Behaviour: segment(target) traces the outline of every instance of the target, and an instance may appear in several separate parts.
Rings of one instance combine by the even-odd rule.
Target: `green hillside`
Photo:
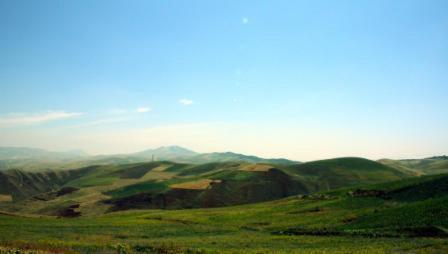
[[[179,159],[178,161],[189,163],[201,163],[224,162],[237,162],[258,163],[286,164],[285,165],[295,164],[299,162],[297,162],[285,159],[267,159],[254,156],[246,155],[231,152],[215,153],[208,153],[200,154],[186,158]]]
[[[397,170],[369,160],[358,158],[340,158],[294,165],[274,164],[255,164],[243,162],[218,162],[202,164],[186,164],[163,161],[127,164],[101,165],[66,171],[26,172],[16,170],[6,171],[0,175],[0,181],[4,183],[0,189],[0,194],[12,196],[14,202],[0,203],[0,210],[32,214],[58,215],[76,204],[76,212],[82,215],[96,215],[119,210],[138,209],[168,209],[217,207],[260,202],[278,199],[298,194],[305,194],[342,187],[401,179],[409,176]],[[77,191],[63,195],[50,194],[64,187],[75,187]],[[35,197],[40,195],[52,196],[50,200]]]
[[[295,175],[312,182],[314,185],[314,191],[327,190],[352,185],[374,183],[397,180],[413,175],[376,162],[362,158],[349,157],[347,158],[340,158],[316,161],[294,165],[284,168],[289,173]]]
[[[415,159],[399,160],[395,160],[383,159],[378,161],[384,164],[398,169],[414,172],[419,175],[436,174],[448,173],[448,160],[446,156],[439,156],[437,157],[433,157],[425,159]]]
[[[308,195],[299,195],[279,200],[262,203],[209,209],[168,210],[149,210],[118,212],[92,217],[81,217],[73,219],[57,219],[49,217],[26,217],[4,214],[0,216],[0,245],[3,250],[19,249],[34,251],[97,253],[236,253],[248,253],[446,253],[448,249],[448,194],[446,186],[448,175],[438,175],[407,179],[387,183],[340,189]]]

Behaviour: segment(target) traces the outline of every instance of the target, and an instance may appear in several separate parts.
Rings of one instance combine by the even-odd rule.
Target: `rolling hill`
[[[181,159],[177,160],[178,162],[193,163],[200,163],[223,162],[238,162],[259,163],[285,164],[286,165],[300,163],[298,162],[280,158],[278,159],[267,159],[254,156],[246,155],[230,152],[224,152],[220,153],[214,152],[216,153],[208,153],[200,154],[186,158]]]
[[[392,167],[403,170],[407,171],[411,171],[418,175],[439,174],[444,173],[448,173],[448,161],[447,156],[437,156],[424,159],[417,159],[395,160],[385,159],[379,160],[379,162]]]
[[[76,210],[81,215],[89,215],[100,214],[118,210],[139,209],[166,209],[218,207],[259,202],[273,200],[299,194],[306,194],[343,187],[397,180],[412,176],[395,169],[376,162],[360,158],[339,158],[335,159],[290,165],[280,164],[258,164],[243,162],[217,162],[201,164],[191,164],[160,161],[140,163],[100,165],[65,171],[27,172],[18,170],[8,170],[0,173],[0,194],[13,197],[14,202],[0,202],[0,210],[33,214],[58,215],[73,205],[77,205]],[[61,195],[55,195],[63,188],[76,188],[75,191]]]
[[[114,212],[94,217],[82,216],[76,219],[58,219],[50,217],[27,216],[7,213],[0,214],[0,250],[5,251],[19,250],[33,252],[88,253],[239,253],[244,247],[244,253],[446,253],[448,249],[448,174],[409,178],[385,183],[349,187],[305,195],[298,195],[278,200],[255,204],[209,209],[168,210],[139,210]],[[319,168],[329,164],[335,165],[334,161],[317,162]],[[250,170],[262,170],[256,167]],[[16,241],[19,234],[21,241]],[[191,184],[186,186],[195,187]]]
[[[362,158],[350,157],[345,158],[340,158],[316,161],[293,165],[286,167],[285,170],[290,173],[311,181],[315,184],[315,191],[327,190],[341,187],[349,185],[364,184],[377,183],[377,182],[398,180],[412,175],[412,172],[404,172],[377,162]]]

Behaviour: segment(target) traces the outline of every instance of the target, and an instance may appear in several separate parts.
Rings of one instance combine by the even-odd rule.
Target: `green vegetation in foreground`
[[[400,194],[409,192],[424,193],[448,181],[448,175],[408,179],[391,183],[366,186],[362,191],[373,190],[382,190],[383,195],[369,193],[364,196],[348,195],[357,188],[336,190],[329,192],[304,196],[296,196],[280,200],[256,204],[212,209],[127,211],[94,217],[81,217],[73,219],[65,219],[10,216],[0,215],[0,245],[5,249],[18,248],[43,251],[85,253],[99,252],[104,253],[448,253],[448,193],[443,188],[431,197],[404,199]]]

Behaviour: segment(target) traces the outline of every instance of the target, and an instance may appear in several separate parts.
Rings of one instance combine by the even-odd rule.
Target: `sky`
[[[230,151],[267,157],[284,157],[301,161],[346,156],[358,156],[372,159],[389,158],[419,158],[448,153],[448,0],[390,0],[246,1],[179,1],[165,0],[143,1],[82,0],[76,1],[15,1],[0,0],[0,146],[16,146],[37,147],[56,151],[80,149],[92,154],[129,153],[165,145],[179,145],[201,152]]]

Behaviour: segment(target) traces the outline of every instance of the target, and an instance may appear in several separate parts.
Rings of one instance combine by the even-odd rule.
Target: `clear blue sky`
[[[130,152],[161,145],[179,144],[202,152],[231,150],[271,157],[286,157],[303,160],[352,155],[373,158],[391,157],[396,158],[418,157],[448,153],[448,1],[404,0],[386,1],[161,1],[12,1],[0,0],[0,145],[41,147],[56,150],[80,148],[92,153]]]

